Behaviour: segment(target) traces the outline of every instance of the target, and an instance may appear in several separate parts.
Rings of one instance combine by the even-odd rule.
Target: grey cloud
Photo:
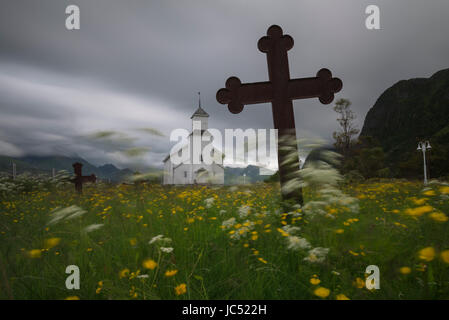
[[[438,70],[448,67],[449,45],[444,31],[449,29],[449,2],[445,0],[421,1],[417,0],[377,1],[355,0],[337,1],[331,0],[284,1],[266,0],[165,1],[123,0],[72,0],[69,4],[78,4],[81,10],[81,31],[65,30],[65,2],[57,0],[30,1],[14,0],[0,3],[0,141],[0,151],[5,152],[13,147],[24,152],[76,153],[96,163],[113,162],[126,166],[128,160],[119,153],[126,145],[91,141],[81,138],[98,131],[120,131],[134,137],[132,148],[151,148],[143,160],[158,167],[172,144],[168,138],[173,128],[190,128],[190,116],[197,106],[196,92],[201,91],[203,106],[210,115],[210,126],[217,128],[269,128],[273,126],[270,104],[248,106],[237,116],[215,101],[215,94],[229,76],[236,75],[244,82],[263,81],[268,79],[265,55],[257,50],[257,41],[271,24],[278,24],[295,39],[295,45],[289,53],[291,77],[311,77],[322,67],[327,67],[344,82],[344,88],[337,96],[350,99],[358,116],[358,124],[361,129],[365,114],[384,90],[401,79],[429,76]],[[324,106],[314,99],[294,102],[298,136],[317,136],[330,141],[332,133],[337,127],[332,105]],[[364,26],[365,6],[376,3],[381,9],[381,31],[369,31]],[[152,136],[136,129],[149,127],[160,131],[165,137]]]

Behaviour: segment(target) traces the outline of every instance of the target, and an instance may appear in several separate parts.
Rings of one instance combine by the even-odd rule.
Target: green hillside
[[[368,112],[360,136],[370,136],[378,140],[387,155],[388,163],[390,167],[396,175],[406,177],[415,177],[422,173],[418,170],[422,167],[422,154],[416,150],[419,140],[429,140],[432,146],[432,150],[429,154],[429,164],[430,174],[435,177],[443,176],[449,174],[449,125],[449,68],[438,72],[429,78],[419,78],[400,81],[385,91]]]

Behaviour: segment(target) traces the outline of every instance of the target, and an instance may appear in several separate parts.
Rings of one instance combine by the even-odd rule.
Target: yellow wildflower
[[[336,297],[336,300],[350,300],[346,295],[342,294],[338,294]]]
[[[28,252],[28,256],[31,258],[40,258],[41,256],[41,252],[43,252],[39,249],[34,249],[29,251]]]
[[[265,264],[267,264],[267,261],[264,259],[260,257],[259,256],[258,260]]]
[[[124,269],[119,272],[119,278],[123,278],[128,276],[130,272],[131,271],[127,268]]]
[[[441,222],[445,222],[449,220],[449,219],[444,213],[440,212],[435,212],[430,214],[429,213],[429,218],[433,219],[434,221]]]
[[[281,233],[282,236],[287,237],[290,235],[282,229],[281,228],[277,228],[277,230],[280,234]]]
[[[351,250],[349,250],[349,253],[355,256],[358,256],[360,254]]]
[[[137,239],[136,238],[133,238],[129,239],[129,241],[131,246],[135,246],[137,243]]]
[[[405,214],[412,216],[420,216],[426,213],[431,212],[433,211],[433,207],[428,205],[424,206],[423,206],[415,208],[410,208],[405,210]]]
[[[440,192],[443,194],[449,194],[449,186],[443,186],[440,188]]]
[[[177,274],[178,272],[178,270],[168,270],[165,272],[165,276],[167,277],[171,277]]]
[[[344,229],[339,229],[335,230],[335,233],[340,234],[344,233]]]
[[[410,274],[411,272],[411,268],[406,266],[402,267],[399,270],[400,273],[406,275],[406,274]]]
[[[440,257],[441,255],[441,258],[445,263],[449,264],[449,250],[444,250],[446,251],[441,252]]]
[[[422,193],[425,195],[428,196],[434,196],[435,194],[436,193],[432,190],[429,190]]]
[[[77,296],[69,296],[64,299],[66,300],[79,300],[81,299]]]
[[[432,247],[427,247],[423,249],[422,249],[418,252],[419,258],[420,259],[426,261],[432,261],[435,257],[435,249]]]
[[[142,266],[147,269],[153,270],[154,269],[157,267],[157,263],[153,260],[152,259],[148,259],[143,261]]]
[[[359,277],[357,277],[353,284],[358,288],[361,289],[365,287],[365,281]]]
[[[427,198],[415,199],[417,198],[412,198],[412,201],[417,205],[423,205],[427,200]]]
[[[175,291],[176,295],[180,295],[186,293],[186,284],[184,283],[182,284],[181,284],[175,287]]]
[[[54,238],[50,238],[45,240],[44,243],[44,248],[46,249],[50,249],[58,245],[59,244],[61,239],[56,237]]]
[[[313,277],[309,280],[312,285],[317,285],[322,281],[316,277]]]
[[[330,292],[330,290],[326,288],[322,287],[318,287],[318,288],[314,290],[314,294],[319,297],[321,298],[325,298],[329,296]]]

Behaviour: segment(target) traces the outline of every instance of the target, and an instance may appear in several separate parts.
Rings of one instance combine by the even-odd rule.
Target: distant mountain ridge
[[[12,173],[12,162],[16,163],[17,174],[28,172],[34,174],[51,174],[53,167],[56,171],[65,170],[73,174],[73,170],[72,163],[79,162],[83,164],[83,175],[95,174],[99,179],[108,180],[112,182],[120,182],[125,180],[135,172],[130,169],[120,169],[112,164],[108,164],[97,166],[93,165],[86,160],[80,157],[54,156],[28,156],[17,158],[9,157],[0,155],[0,172]],[[225,184],[240,184],[244,182],[249,183],[264,181],[268,176],[259,174],[260,170],[258,166],[248,165],[250,166],[239,168],[225,167]],[[245,173],[245,178],[242,177]]]
[[[226,185],[233,184],[251,183],[260,182],[266,180],[270,175],[260,175],[260,167],[252,165],[248,165],[247,167],[225,167],[225,177],[224,182]],[[275,173],[273,170],[273,174]],[[245,178],[244,176],[245,173]]]
[[[0,172],[6,172],[11,173],[12,169],[12,162],[16,163],[17,174],[29,172],[34,174],[41,173],[51,174],[53,167],[56,171],[65,170],[73,174],[73,170],[72,163],[79,162],[83,164],[83,174],[86,175],[95,174],[100,179],[109,180],[113,182],[119,182],[124,180],[133,174],[133,171],[129,169],[120,169],[111,164],[106,164],[98,167],[93,165],[83,158],[77,157],[55,156],[27,156],[18,158],[14,158],[5,156],[0,156]]]

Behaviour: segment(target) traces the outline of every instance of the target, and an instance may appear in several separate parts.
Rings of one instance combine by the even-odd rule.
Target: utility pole
[[[12,176],[13,180],[16,180],[16,173],[17,175],[16,170],[16,165],[13,161],[12,166]]]
[[[426,163],[426,151],[430,149],[431,149],[431,147],[429,141],[422,141],[418,143],[418,147],[417,150],[421,150],[423,154],[424,172],[424,185],[427,185],[428,181]]]

